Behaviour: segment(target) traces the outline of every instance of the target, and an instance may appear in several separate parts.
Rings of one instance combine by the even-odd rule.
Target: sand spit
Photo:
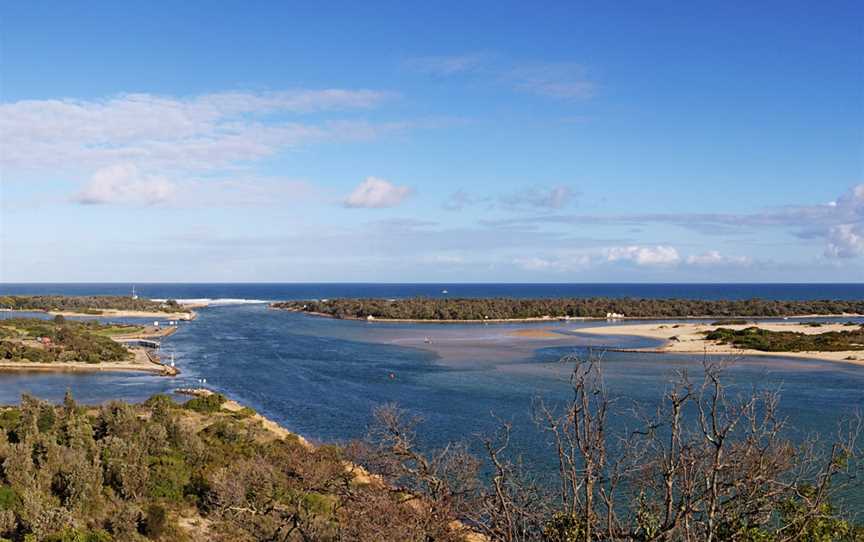
[[[793,352],[768,352],[759,350],[743,349],[706,340],[704,333],[722,327],[735,330],[739,330],[754,326],[770,331],[816,334],[848,330],[849,326],[842,324],[823,324],[816,326],[798,322],[790,323],[751,323],[740,325],[713,325],[709,323],[672,323],[626,324],[574,329],[573,333],[608,336],[633,336],[665,341],[662,346],[653,348],[611,349],[620,351],[743,356],[765,356],[813,359],[864,365],[864,351],[815,351]]]

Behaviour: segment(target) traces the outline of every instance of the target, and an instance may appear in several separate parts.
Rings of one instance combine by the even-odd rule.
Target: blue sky
[[[664,3],[499,2],[249,3],[7,3],[2,7],[0,128],[0,281],[528,281],[860,281],[864,275],[864,8],[857,2]]]

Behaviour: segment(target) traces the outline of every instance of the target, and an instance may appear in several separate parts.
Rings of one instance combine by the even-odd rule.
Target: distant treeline
[[[99,314],[99,311],[109,309],[160,312],[175,312],[183,309],[175,300],[169,300],[163,303],[141,298],[134,299],[128,296],[77,296],[39,295],[37,296],[0,296],[0,308],[18,310],[51,311],[64,311],[88,314]]]
[[[745,300],[644,299],[638,298],[600,298],[523,299],[509,298],[452,298],[439,299],[419,297],[397,300],[375,299],[333,299],[317,301],[292,301],[273,303],[274,308],[322,314],[338,318],[367,318],[425,320],[487,320],[580,317],[605,318],[610,313],[639,318],[733,317],[773,317],[839,314],[864,314],[864,301],[822,300],[801,301],[753,299]]]

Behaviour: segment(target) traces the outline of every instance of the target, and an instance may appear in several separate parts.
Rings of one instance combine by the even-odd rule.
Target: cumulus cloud
[[[841,213],[850,218],[864,220],[864,184],[859,184],[852,187],[828,206],[836,209]]]
[[[348,197],[343,202],[345,207],[352,208],[387,208],[397,206],[412,194],[412,188],[405,186],[398,186],[384,179],[370,176],[360,183]]]
[[[827,257],[836,258],[854,258],[864,255],[864,227],[860,227],[852,224],[843,224],[831,228],[828,235],[828,242],[825,253]]]
[[[177,191],[177,186],[164,177],[143,175],[134,164],[119,164],[98,170],[80,192],[72,198],[79,203],[86,204],[137,204],[150,205],[168,202],[174,197]]]
[[[668,246],[658,245],[656,246],[635,246],[615,247],[608,249],[606,254],[607,260],[611,262],[622,261],[629,261],[641,266],[660,266],[677,264],[681,258],[676,248]]]

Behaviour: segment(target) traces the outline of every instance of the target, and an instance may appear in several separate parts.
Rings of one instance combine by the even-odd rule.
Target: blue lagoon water
[[[206,379],[208,385],[315,441],[339,441],[364,436],[374,407],[393,402],[424,418],[422,436],[429,447],[492,433],[502,420],[513,421],[516,445],[538,469],[548,464],[547,441],[531,421],[531,403],[540,398],[551,402],[567,400],[569,367],[558,362],[563,354],[585,353],[587,348],[611,343],[601,337],[570,335],[551,341],[514,340],[507,332],[523,326],[465,324],[439,326],[341,321],[269,309],[265,303],[216,305],[200,310],[197,320],[182,323],[177,333],[163,340],[164,353],[173,353],[183,374],[175,378],[123,373],[77,374],[0,373],[0,403],[16,402],[23,392],[58,401],[69,388],[82,402],[97,403],[115,398],[138,400]],[[441,295],[443,288],[452,296],[615,296],[707,298],[864,299],[864,285],[538,285],[236,284],[137,284],[139,295],[155,298],[191,298],[268,300],[352,296],[396,297]],[[732,384],[745,391],[753,387],[782,389],[781,409],[796,433],[832,432],[837,421],[864,407],[864,366],[806,360],[762,357],[741,359],[727,371]],[[612,395],[650,406],[661,396],[674,370],[687,369],[698,379],[702,357],[608,352],[604,354],[605,379]],[[41,293],[74,294],[128,294],[129,284],[0,284],[0,294]],[[616,346],[648,345],[643,339],[615,337]],[[579,323],[549,324],[578,333]],[[434,346],[424,345],[423,337],[434,335]]]

